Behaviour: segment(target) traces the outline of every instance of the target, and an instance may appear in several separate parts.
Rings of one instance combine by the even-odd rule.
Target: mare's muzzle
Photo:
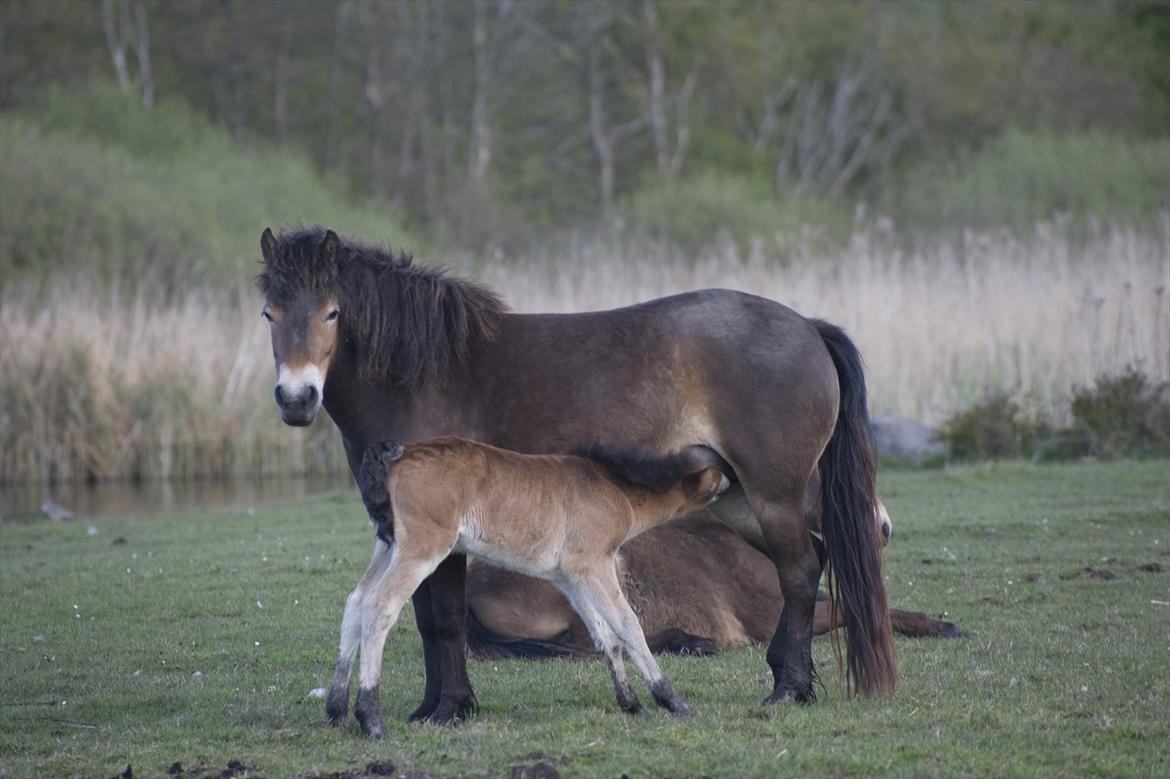
[[[316,387],[309,385],[303,388],[297,393],[286,392],[278,383],[274,391],[275,400],[281,411],[282,420],[287,424],[293,426],[308,426],[313,420],[320,404],[320,394]]]

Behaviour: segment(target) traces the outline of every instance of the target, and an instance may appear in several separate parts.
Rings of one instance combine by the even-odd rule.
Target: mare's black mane
[[[357,343],[360,361],[359,376],[365,381],[394,383],[414,388],[429,379],[438,379],[467,356],[469,346],[475,339],[494,337],[500,316],[507,310],[500,297],[482,285],[448,275],[445,269],[413,265],[409,254],[340,238],[336,259],[331,261],[327,250],[329,231],[317,226],[279,234],[272,256],[265,259],[256,285],[271,303],[282,305],[304,292],[335,295],[341,311],[342,337]]]

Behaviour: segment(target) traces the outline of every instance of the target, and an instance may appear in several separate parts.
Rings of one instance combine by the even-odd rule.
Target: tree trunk
[[[491,149],[490,128],[488,118],[488,92],[490,84],[490,63],[486,14],[486,0],[474,0],[473,29],[473,64],[474,68],[472,109],[469,142],[469,154],[468,177],[472,183],[479,184],[485,180],[491,159]]]
[[[285,143],[287,132],[287,89],[289,54],[292,35],[292,14],[288,13],[286,8],[281,25],[281,30],[274,64],[273,87],[273,115],[275,140],[280,144]]]

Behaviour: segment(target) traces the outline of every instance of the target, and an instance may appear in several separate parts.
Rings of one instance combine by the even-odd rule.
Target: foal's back
[[[632,525],[632,510],[623,490],[603,474],[596,464],[585,458],[569,455],[526,455],[463,439],[446,437],[408,445],[388,476],[388,485],[395,513],[395,533],[437,531],[454,537],[455,551],[468,553],[526,573],[547,574],[581,553],[613,553],[625,539]],[[408,518],[409,527],[397,517]]]

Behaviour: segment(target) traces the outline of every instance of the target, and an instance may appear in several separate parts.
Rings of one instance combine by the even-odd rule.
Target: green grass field
[[[8,520],[0,528],[0,777],[113,776],[133,764],[133,776],[164,776],[175,761],[191,776],[358,776],[376,760],[413,776],[515,776],[517,768],[544,763],[567,777],[885,775],[908,776],[1166,776],[1170,769],[1170,464],[1166,461],[1044,466],[1017,464],[884,474],[880,486],[896,525],[886,560],[893,605],[947,616],[975,637],[949,641],[898,640],[902,680],[894,700],[846,701],[827,639],[814,644],[825,687],[815,707],[762,707],[770,683],[761,648],[747,648],[710,659],[666,657],[662,665],[697,713],[681,723],[656,710],[636,719],[618,712],[601,662],[471,662],[471,673],[482,707],[479,717],[452,730],[404,724],[423,687],[420,648],[409,613],[390,636],[382,688],[388,739],[378,743],[324,725],[323,702],[306,695],[329,680],[343,600],[366,563],[373,536],[354,492],[337,493],[293,506],[244,512],[135,517],[66,524]]]

